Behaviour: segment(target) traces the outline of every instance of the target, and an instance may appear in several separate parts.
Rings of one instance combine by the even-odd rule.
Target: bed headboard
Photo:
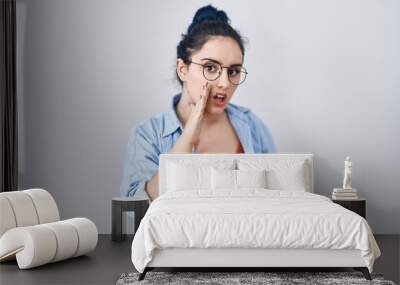
[[[186,153],[182,154],[170,153],[165,153],[160,155],[159,174],[159,191],[160,195],[166,192],[166,185],[167,173],[166,169],[169,162],[182,162],[182,160],[190,164],[191,161],[196,164],[201,163],[202,165],[207,164],[214,165],[212,164],[222,160],[232,160],[236,166],[239,161],[246,161],[254,159],[259,160],[265,160],[269,163],[274,163],[274,161],[304,161],[306,168],[306,180],[309,188],[305,190],[312,193],[314,192],[314,176],[313,171],[314,167],[313,154],[309,153],[279,153],[237,154],[214,153],[210,154]]]

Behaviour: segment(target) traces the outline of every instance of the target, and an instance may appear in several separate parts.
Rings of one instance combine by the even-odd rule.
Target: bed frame
[[[229,268],[235,271],[253,271],[255,268],[261,271],[284,268],[285,272],[297,268],[307,268],[314,269],[318,268],[321,272],[323,268],[353,268],[354,270],[361,271],[367,280],[372,279],[359,250],[337,250],[303,249],[240,249],[236,248],[218,249],[213,248],[209,249],[187,248],[170,248],[172,249],[155,250],[152,261],[148,264],[143,273],[139,274],[139,280],[143,280],[147,272],[157,268],[166,268],[205,269],[208,271],[213,271],[213,269]]]
[[[352,268],[355,270],[361,271],[367,280],[371,280],[370,274],[364,260],[362,259],[360,250],[301,249],[275,249],[235,248],[168,248],[166,249],[156,249],[153,258],[147,265],[143,272],[139,276],[139,280],[143,280],[147,272],[156,269],[166,268],[205,269],[208,271],[214,271],[212,269],[229,268],[229,271],[252,271],[256,269],[259,271],[284,268],[286,272],[298,268],[314,269],[327,268]],[[252,158],[279,159],[304,159],[308,164],[308,175],[309,187],[306,191],[314,192],[314,180],[313,171],[314,167],[313,154],[307,153],[280,153],[276,154],[160,154],[159,188],[160,194],[165,193],[166,170],[167,160],[196,159],[205,159],[209,160],[226,158],[234,160],[240,157]]]

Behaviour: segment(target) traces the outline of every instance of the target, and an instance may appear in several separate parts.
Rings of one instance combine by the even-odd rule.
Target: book
[[[358,195],[354,194],[356,195],[340,195],[332,194],[332,199],[339,200],[357,200],[359,198]]]
[[[347,200],[345,201],[350,200],[357,200],[360,198],[356,197],[336,197],[332,196],[332,199],[335,200]]]
[[[334,188],[333,191],[335,193],[356,193],[358,192],[356,188],[348,189],[338,188]]]
[[[358,196],[358,194],[356,193],[334,193],[332,194],[338,197],[351,197]]]

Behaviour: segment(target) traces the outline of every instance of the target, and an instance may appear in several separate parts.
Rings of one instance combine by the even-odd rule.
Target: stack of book
[[[358,196],[357,189],[354,188],[352,189],[334,188],[333,191],[332,195],[332,199],[339,200],[354,200],[358,199]]]

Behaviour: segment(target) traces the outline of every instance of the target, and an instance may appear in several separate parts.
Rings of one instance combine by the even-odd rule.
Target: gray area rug
[[[151,271],[146,274],[145,279],[138,281],[139,273],[132,273],[122,274],[116,284],[121,285],[148,284],[155,284],[159,285],[168,284],[176,285],[197,284],[211,284],[215,285],[220,284],[226,285],[239,284],[271,284],[275,285],[280,284],[284,285],[299,284],[327,284],[331,285],[362,284],[376,284],[395,285],[393,281],[385,280],[381,274],[371,274],[372,281],[366,280],[361,272],[163,272]]]

